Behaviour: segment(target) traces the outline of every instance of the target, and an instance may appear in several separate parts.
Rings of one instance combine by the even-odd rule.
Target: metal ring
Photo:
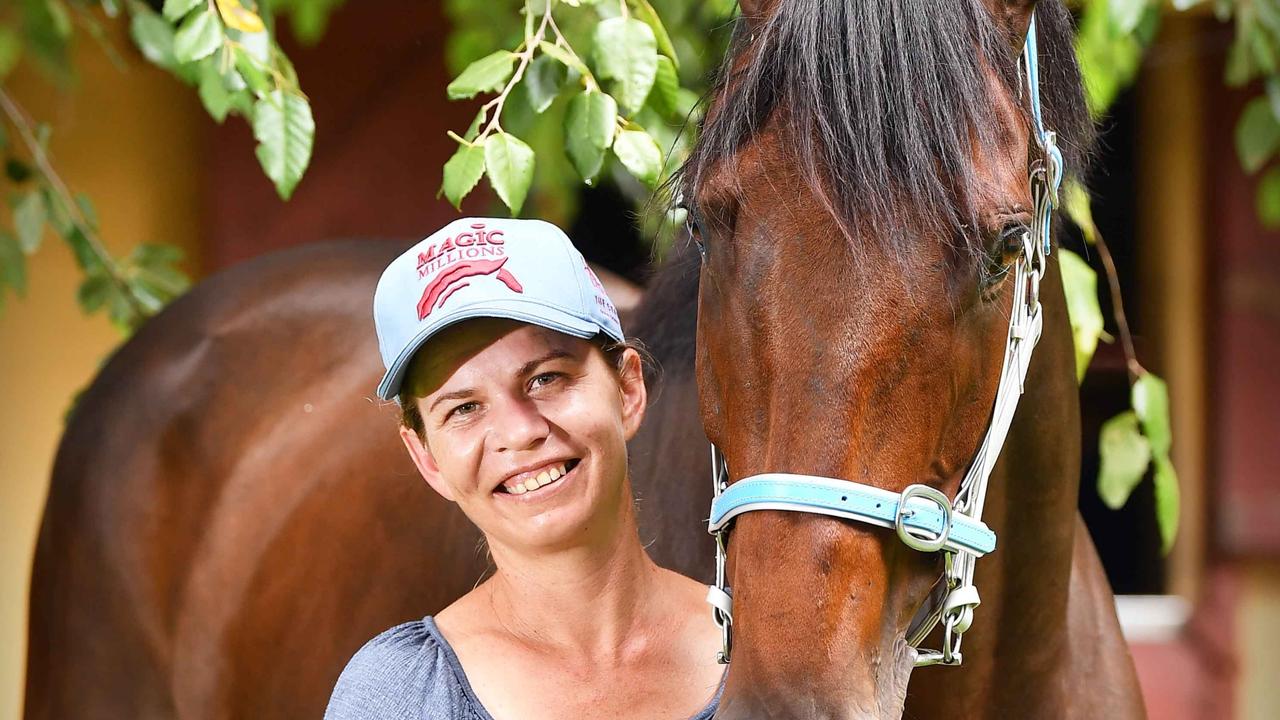
[[[895,529],[899,537],[908,547],[921,552],[931,553],[942,550],[948,539],[952,524],[952,509],[950,501],[941,491],[923,484],[913,484],[904,489],[900,496],[894,522]],[[927,531],[909,529],[904,521],[914,513],[907,508],[908,501],[913,498],[920,498],[933,502],[938,506],[943,516],[943,525],[939,534],[935,537],[919,534]]]

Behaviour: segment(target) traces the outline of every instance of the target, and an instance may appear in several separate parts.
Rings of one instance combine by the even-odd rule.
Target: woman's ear
[[[455,498],[441,474],[438,466],[429,448],[423,440],[419,438],[415,431],[407,426],[401,425],[399,429],[401,439],[419,472],[431,487],[446,500],[453,502]]]
[[[635,435],[642,423],[647,406],[647,390],[644,379],[643,367],[639,353],[631,348],[624,348],[622,362],[619,372],[619,379],[622,404],[622,415],[625,437],[628,441]]]

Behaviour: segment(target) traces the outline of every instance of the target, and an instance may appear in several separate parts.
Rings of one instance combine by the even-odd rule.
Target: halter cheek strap
[[[730,485],[726,462],[716,447],[712,446],[713,499],[708,527],[716,542],[716,584],[710,587],[707,598],[722,634],[723,647],[718,660],[728,663],[731,649],[732,599],[726,572],[728,535],[732,520],[743,513],[761,510],[795,511],[830,516],[894,530],[903,543],[917,551],[944,554],[944,574],[906,632],[907,643],[917,650],[915,665],[960,665],[962,634],[969,629],[981,598],[973,581],[975,560],[996,549],[996,534],[980,521],[990,475],[1007,436],[1042,327],[1039,286],[1051,248],[1051,214],[1058,204],[1058,192],[1063,174],[1063,162],[1054,133],[1044,128],[1040,107],[1035,17],[1033,12],[1023,52],[1035,137],[1045,160],[1034,164],[1029,177],[1034,205],[1033,222],[1014,267],[1014,295],[1000,379],[989,426],[953,501],[933,487],[916,484],[898,493],[847,480],[797,474],[767,473],[746,477]],[[937,625],[943,625],[942,650],[919,650],[919,646]]]

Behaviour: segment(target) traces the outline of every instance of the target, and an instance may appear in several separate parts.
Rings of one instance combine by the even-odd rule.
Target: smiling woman
[[[625,340],[615,309],[598,280],[560,229],[539,221],[468,219],[456,221],[399,256],[384,272],[375,293],[375,323],[387,372],[377,391],[385,399],[396,398],[402,409],[401,437],[420,474],[438,494],[457,505],[485,535],[496,569],[491,577],[437,615],[400,625],[371,640],[351,659],[330,699],[327,720],[399,718],[561,718],[569,716],[683,717],[710,718],[716,707],[723,673],[714,656],[720,636],[703,605],[704,586],[654,564],[639,542],[625,446],[642,424],[647,398],[640,352]]]

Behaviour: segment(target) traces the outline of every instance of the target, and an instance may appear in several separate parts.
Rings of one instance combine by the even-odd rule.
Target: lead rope
[[[935,491],[927,496],[947,513],[980,520],[991,473],[1006,438],[1020,397],[1033,352],[1042,332],[1039,287],[1051,249],[1051,215],[1058,205],[1064,166],[1055,133],[1044,128],[1040,104],[1035,16],[1033,11],[1020,63],[1025,68],[1036,141],[1045,158],[1033,164],[1029,177],[1033,198],[1033,220],[1030,232],[1024,234],[1022,252],[1015,261],[1014,294],[1005,354],[990,424],[953,502]],[[976,556],[969,552],[944,550],[944,573],[905,635],[909,645],[918,650],[914,666],[957,665],[962,663],[961,644],[963,634],[970,628],[980,597],[973,580]],[[724,665],[730,661],[732,620],[732,595],[727,580],[727,538],[729,523],[713,531],[716,547],[716,580],[706,596],[722,636],[722,649],[716,660]],[[932,540],[907,532],[899,520],[912,510],[900,511],[896,531],[905,544],[920,551],[933,551],[945,541],[950,525],[944,525],[941,536]],[[713,508],[728,485],[728,470],[723,454],[712,444]],[[919,646],[940,622],[944,628],[942,650],[920,650]],[[903,492],[900,503],[905,508],[911,496],[921,496],[932,487],[912,485]]]

